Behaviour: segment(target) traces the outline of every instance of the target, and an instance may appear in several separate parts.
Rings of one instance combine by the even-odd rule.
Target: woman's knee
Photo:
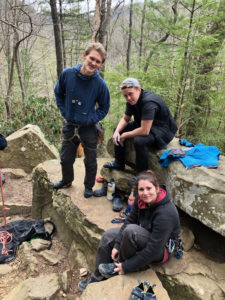
[[[109,229],[105,232],[103,234],[101,240],[101,244],[107,244],[114,240],[116,237],[118,233],[119,229],[120,228],[113,228]]]
[[[123,233],[123,237],[126,237],[128,239],[132,239],[135,233],[139,228],[139,226],[135,224],[128,224],[124,230]]]

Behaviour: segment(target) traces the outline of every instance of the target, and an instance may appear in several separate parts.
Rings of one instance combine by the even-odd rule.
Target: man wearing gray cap
[[[133,138],[134,147],[136,152],[136,169],[137,173],[148,169],[148,158],[149,146],[154,146],[160,149],[166,148],[166,146],[173,138],[177,130],[177,126],[166,103],[157,95],[149,91],[142,89],[137,79],[133,78],[128,78],[121,83],[121,90],[126,100],[126,107],[125,112],[118,124],[114,132],[113,137],[115,156],[115,161],[104,165],[105,168],[113,169],[124,170],[125,166],[125,143],[127,139]],[[135,183],[135,176],[130,182],[131,185]],[[130,121],[132,116],[134,117],[134,121]]]

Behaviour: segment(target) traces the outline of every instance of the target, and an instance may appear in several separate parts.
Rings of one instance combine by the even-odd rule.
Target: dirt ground
[[[0,276],[0,300],[11,291],[17,284],[26,279],[30,277],[37,277],[40,275],[51,273],[62,273],[69,268],[68,260],[67,259],[68,255],[68,251],[59,239],[56,232],[54,233],[52,243],[52,251],[63,256],[63,258],[56,266],[51,266],[41,257],[33,249],[31,253],[35,256],[39,263],[37,269],[36,275],[28,275],[26,270],[24,270],[21,262],[17,256],[13,261],[8,264],[12,269],[12,271],[6,274]],[[29,176],[24,178],[15,178],[9,173],[5,173],[3,169],[6,180],[6,182],[3,186],[3,195],[6,206],[9,204],[19,203],[29,205],[31,205],[32,201],[32,184],[31,180]],[[72,299],[76,300],[80,299],[81,293],[77,290],[77,285],[80,280],[79,275],[79,269],[73,270],[71,287],[68,293],[66,294],[61,291],[58,299]],[[32,219],[30,214],[25,215],[16,215],[7,217],[7,223],[17,220],[24,219]],[[0,226],[4,225],[3,217],[0,217]],[[2,204],[2,200],[0,196],[0,204]],[[82,278],[83,280],[87,278]]]

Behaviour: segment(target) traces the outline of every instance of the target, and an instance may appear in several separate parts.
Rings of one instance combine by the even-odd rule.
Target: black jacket
[[[138,102],[134,105],[130,105],[127,101],[125,114],[133,115],[136,123],[140,126],[142,120],[150,120],[146,115],[146,111],[148,111],[149,106],[155,105],[156,109],[156,113],[155,113],[152,126],[150,132],[155,138],[157,147],[161,148],[165,148],[168,143],[173,139],[178,128],[175,121],[172,116],[170,111],[166,103],[157,95],[151,92],[146,90],[142,90]],[[145,116],[143,119],[143,115]]]
[[[130,214],[126,219],[125,223],[121,228],[119,233],[116,239],[114,247],[119,250],[123,231],[128,224],[136,224],[141,226],[150,232],[151,234],[149,241],[144,249],[143,249],[134,256],[122,262],[122,266],[124,273],[136,271],[152,262],[158,261],[159,253],[164,253],[165,246],[169,239],[178,237],[180,233],[180,224],[178,212],[175,206],[171,201],[171,197],[169,192],[164,185],[162,188],[166,191],[166,195],[161,201],[150,206],[144,209],[139,209],[137,199],[136,199],[133,207]]]

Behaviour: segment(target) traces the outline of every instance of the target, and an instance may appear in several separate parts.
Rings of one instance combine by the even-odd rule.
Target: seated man
[[[115,161],[104,165],[105,168],[113,169],[124,170],[125,166],[125,143],[128,138],[133,138],[134,146],[136,153],[136,169],[137,173],[147,170],[149,168],[148,163],[148,156],[149,146],[154,146],[160,149],[166,148],[166,146],[173,138],[177,130],[177,126],[166,103],[157,95],[149,91],[142,89],[137,79],[133,78],[128,78],[122,82],[121,89],[126,101],[126,107],[125,112],[114,132],[113,138],[115,157]],[[131,185],[135,183],[136,177],[134,177],[130,182]],[[134,121],[130,121],[132,116],[134,117]]]

